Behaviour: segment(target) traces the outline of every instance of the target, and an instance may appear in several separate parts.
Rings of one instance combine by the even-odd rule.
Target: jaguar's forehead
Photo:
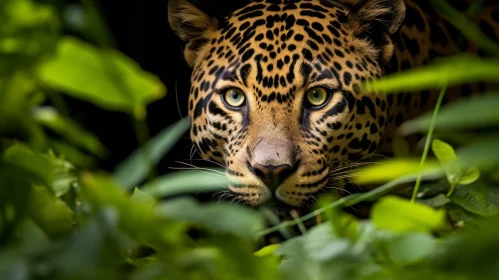
[[[294,54],[303,56],[304,59],[313,60],[312,53],[321,49],[326,44],[341,47],[342,43],[340,38],[346,35],[341,25],[346,21],[345,8],[336,2],[313,0],[307,1],[269,0],[254,2],[230,14],[220,26],[220,35],[216,40],[218,44],[233,44],[242,63],[261,53],[263,62],[269,60],[278,60],[277,67],[291,62]],[[299,45],[308,47],[298,49]]]
[[[332,1],[313,0],[309,1],[268,0],[253,2],[231,14],[219,24],[219,28],[211,39],[204,57],[193,73],[196,81],[207,75],[217,78],[211,83],[211,88],[232,82],[236,82],[252,90],[262,102],[281,101],[286,102],[297,88],[303,87],[307,83],[329,79],[327,83],[340,85],[344,82],[350,83],[351,75],[343,75],[338,72],[344,68],[365,65],[365,58],[357,62],[351,59],[355,49],[346,27],[347,8]],[[280,88],[274,92],[271,90]]]

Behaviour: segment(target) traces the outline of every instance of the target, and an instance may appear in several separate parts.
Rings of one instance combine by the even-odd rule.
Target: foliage
[[[497,279],[499,260],[499,175],[499,135],[490,132],[499,121],[496,110],[498,102],[497,92],[472,96],[467,100],[449,104],[402,125],[400,131],[403,136],[427,132],[430,126],[438,139],[427,134],[427,158],[408,155],[358,169],[351,180],[358,184],[384,184],[363,194],[355,194],[332,201],[320,200],[315,210],[304,216],[269,227],[263,212],[223,202],[201,203],[190,197],[175,197],[180,194],[223,189],[226,184],[225,177],[215,169],[201,169],[152,177],[154,167],[188,128],[188,121],[183,119],[145,142],[110,174],[93,168],[95,161],[109,153],[96,136],[73,121],[60,97],[67,95],[89,102],[108,110],[128,113],[139,128],[146,116],[146,105],[166,95],[166,88],[156,76],[141,69],[138,64],[112,47],[93,1],[84,1],[80,11],[84,16],[83,24],[72,26],[82,38],[64,35],[63,28],[70,23],[62,21],[57,7],[28,0],[2,0],[0,4],[0,161],[0,279],[341,279]],[[411,70],[375,81],[367,86],[376,92],[393,92],[451,86],[476,81],[499,81],[498,56],[487,59],[458,55],[421,69]],[[497,56],[497,46],[463,23],[463,16],[441,2],[439,6],[473,40]],[[364,201],[374,202],[370,218],[361,220],[340,210]],[[287,231],[287,241],[263,247],[262,237],[277,231]],[[325,221],[307,230],[302,223],[320,215]],[[294,234],[291,225],[298,225],[303,233]],[[412,183],[416,181],[421,182],[414,196]],[[479,128],[487,128],[486,133],[476,133]],[[137,136],[143,139],[139,129]]]

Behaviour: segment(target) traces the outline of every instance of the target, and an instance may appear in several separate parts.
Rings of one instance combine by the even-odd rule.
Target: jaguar
[[[345,167],[377,155],[392,155],[393,136],[403,122],[433,108],[437,95],[430,91],[410,92],[393,95],[370,93],[361,86],[364,82],[406,69],[421,67],[437,58],[461,52],[477,52],[481,55],[487,55],[471,42],[462,39],[460,32],[427,1],[403,0],[302,0],[270,0],[250,1],[223,18],[210,15],[189,0],[169,0],[168,19],[173,32],[185,43],[183,54],[192,71],[188,107],[190,124],[190,137],[202,158],[223,164],[231,197],[249,206],[300,207],[312,204],[318,194],[344,188],[339,183]],[[492,3],[483,13],[472,17],[488,37],[498,41],[499,4]],[[483,88],[483,83],[449,89],[445,99],[469,95]]]

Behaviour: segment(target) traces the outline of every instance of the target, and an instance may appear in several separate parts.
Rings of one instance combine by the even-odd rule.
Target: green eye
[[[236,88],[230,88],[224,92],[223,97],[225,101],[229,106],[234,107],[240,107],[244,104],[245,100],[245,97],[242,91]]]
[[[308,102],[313,106],[320,106],[324,104],[327,100],[328,95],[326,90],[325,89],[320,87],[316,87],[311,89],[307,91],[306,96]]]

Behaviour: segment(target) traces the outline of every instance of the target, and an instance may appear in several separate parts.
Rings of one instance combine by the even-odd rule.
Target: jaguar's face
[[[387,31],[379,35],[378,42],[369,39],[369,29],[362,19],[366,9],[373,9],[368,3],[358,7],[354,14],[341,5],[328,1],[264,1],[254,2],[230,14],[221,24],[208,17],[204,18],[201,12],[184,1],[176,1],[177,11],[169,16],[174,30],[184,25],[194,38],[187,38],[186,59],[193,68],[189,106],[189,115],[191,122],[191,137],[201,155],[205,158],[219,162],[226,166],[226,175],[230,182],[229,189],[238,200],[256,206],[269,202],[279,202],[292,206],[300,206],[312,200],[319,192],[336,188],[335,181],[345,175],[337,168],[350,159],[358,159],[375,151],[383,134],[387,105],[383,97],[363,94],[359,86],[362,81],[383,75],[383,65],[392,56]],[[194,23],[203,25],[194,36]],[[185,20],[175,26],[175,18]],[[190,17],[186,16],[186,11],[190,11]],[[193,22],[185,26],[189,19]]]

